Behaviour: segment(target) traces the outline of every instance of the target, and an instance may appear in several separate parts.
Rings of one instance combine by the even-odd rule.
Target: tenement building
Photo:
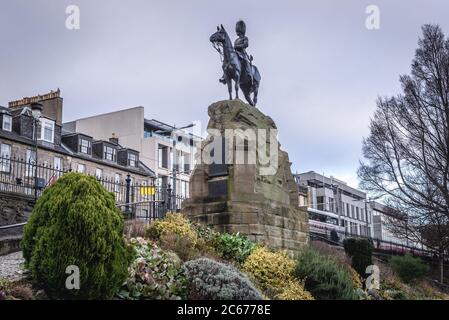
[[[120,187],[129,178],[133,183],[145,185],[154,184],[155,173],[141,161],[139,151],[126,147],[121,146],[116,139],[99,139],[85,132],[66,130],[62,128],[63,100],[58,91],[10,102],[8,107],[0,107],[0,191],[7,192],[14,192],[18,191],[31,194],[36,190],[40,191],[53,182],[60,176],[66,172],[73,171],[96,176],[112,192],[116,192],[117,202],[123,202],[124,193]]]
[[[197,143],[200,139],[185,129],[191,125],[180,128],[152,119],[146,119],[144,107],[134,107],[113,112],[87,117],[64,123],[63,127],[66,130],[86,133],[104,140],[108,140],[112,137],[122,145],[131,148],[140,152],[140,160],[157,175],[157,185],[163,189],[170,188],[178,201],[173,205],[179,210],[182,199],[189,197],[189,179],[192,172]]]
[[[301,191],[299,195],[300,199],[307,197],[307,210],[309,217],[309,225],[311,233],[320,234],[328,234],[333,230],[342,235],[350,235],[367,236],[372,237],[373,228],[372,227],[373,220],[370,208],[366,199],[366,193],[351,187],[344,182],[333,177],[328,177],[311,171],[295,175],[296,181]]]

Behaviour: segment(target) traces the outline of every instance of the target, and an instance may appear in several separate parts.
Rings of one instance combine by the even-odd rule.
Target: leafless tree
[[[392,226],[397,234],[413,241],[422,241],[428,247],[438,250],[442,261],[448,243],[449,193],[449,39],[446,39],[440,27],[435,25],[424,25],[411,68],[411,75],[401,75],[402,93],[395,97],[380,97],[377,102],[377,109],[371,121],[369,138],[363,140],[363,156],[358,173],[361,180],[361,187],[374,195],[385,199],[386,204],[405,215],[402,219],[392,219]]]

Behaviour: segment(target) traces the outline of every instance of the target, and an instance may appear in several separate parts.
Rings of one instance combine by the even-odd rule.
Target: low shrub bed
[[[390,261],[390,264],[394,272],[400,277],[403,282],[409,283],[415,280],[420,279],[429,271],[429,267],[425,264],[418,258],[415,258],[409,254],[404,255],[406,256],[393,256]]]
[[[129,242],[134,251],[134,259],[129,268],[128,278],[117,295],[121,299],[160,299],[171,300],[184,299],[186,296],[186,279],[180,258],[173,252],[164,250],[160,248],[155,244],[141,238],[129,240]]]
[[[205,258],[186,262],[183,267],[188,281],[188,298],[194,300],[261,300],[262,296],[246,276],[231,266],[217,262],[213,260]]]
[[[309,300],[313,299],[312,295],[304,289],[303,283],[295,278],[293,274],[296,264],[294,260],[290,259],[286,253],[282,251],[272,251],[265,247],[261,246],[257,246],[249,256],[243,266],[243,271],[249,274],[253,278],[260,288],[264,291],[266,295],[275,298],[289,300],[300,300],[304,299]]]
[[[294,273],[298,279],[304,279],[305,288],[317,299],[330,300],[354,300],[358,298],[350,274],[345,270],[341,268],[332,260],[322,255],[315,250],[308,248],[303,250],[302,250],[298,257],[298,259]]]

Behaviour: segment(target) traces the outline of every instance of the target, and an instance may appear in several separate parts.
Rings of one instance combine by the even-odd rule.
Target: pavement
[[[0,257],[0,279],[17,280],[23,277],[22,265],[24,262],[22,252],[17,252],[1,256]]]

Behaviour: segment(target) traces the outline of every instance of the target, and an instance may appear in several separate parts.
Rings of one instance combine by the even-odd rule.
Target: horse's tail
[[[252,68],[253,66],[253,77],[254,81],[260,82],[261,81],[261,77],[257,67],[253,65]]]

